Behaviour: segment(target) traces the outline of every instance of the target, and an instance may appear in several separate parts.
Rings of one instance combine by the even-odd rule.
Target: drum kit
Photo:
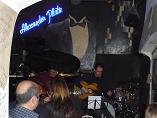
[[[130,82],[126,82],[128,83],[125,87],[121,87],[115,88],[115,90],[113,92],[114,99],[107,98],[102,94],[101,96],[102,102],[100,110],[104,112],[100,112],[102,113],[96,114],[101,118],[140,118],[138,106],[138,90],[139,84],[131,81]]]
[[[114,90],[114,99],[115,97],[114,101],[108,103],[112,103],[111,106],[113,107],[115,111],[113,111],[111,112],[113,113],[115,112],[115,117],[113,118],[139,118],[140,116],[139,117],[138,96],[138,85],[140,84],[136,83],[135,83],[131,81],[126,83],[129,83],[124,87],[119,87]]]

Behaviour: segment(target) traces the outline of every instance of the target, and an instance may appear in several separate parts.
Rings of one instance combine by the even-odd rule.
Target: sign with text
[[[21,28],[19,32],[21,33],[19,34],[22,34],[36,27],[38,27],[45,22],[48,22],[46,23],[50,24],[54,16],[55,17],[57,15],[61,14],[63,12],[63,8],[58,5],[57,6],[50,9],[46,11],[47,12],[43,15],[38,15],[36,19],[35,17],[36,20],[29,22],[30,23],[26,22],[22,23]]]
[[[36,3],[31,5],[31,6],[25,8],[20,11],[16,20],[15,27],[14,26],[13,40],[16,39],[27,39],[31,37],[41,37],[41,36],[46,29],[49,25],[57,23],[63,21],[68,17],[69,11],[68,5],[64,2],[59,0],[57,1],[50,1],[44,0],[46,1],[40,1]]]

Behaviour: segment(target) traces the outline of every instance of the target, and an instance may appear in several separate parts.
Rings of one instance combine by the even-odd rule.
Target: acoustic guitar
[[[81,87],[79,88],[78,86],[74,85],[74,90],[73,94],[76,95],[78,95],[79,99],[83,100],[87,98],[88,96],[92,96],[96,94],[96,92],[95,94],[96,90],[98,90],[98,89],[97,85],[98,87],[97,83],[91,83],[89,84],[88,82],[84,81],[80,81],[80,83]],[[83,86],[87,91],[88,92],[84,92],[82,89]]]

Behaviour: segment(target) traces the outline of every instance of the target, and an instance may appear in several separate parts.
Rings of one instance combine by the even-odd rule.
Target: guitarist
[[[105,78],[103,78],[104,67],[100,64],[96,64],[94,68],[94,70],[92,74],[83,76],[82,79],[84,79],[80,81],[80,83],[81,85],[84,81],[88,83],[88,87],[90,85],[94,85],[90,88],[92,89],[91,91],[89,87],[88,89],[84,84],[84,86],[82,85],[81,89],[82,93],[90,93],[88,92],[92,93],[92,92],[96,94],[94,95],[102,95],[102,94],[106,97],[110,97],[108,98],[112,97],[113,92],[111,91],[109,86],[111,86],[109,81],[109,84],[108,81],[105,81]]]
[[[94,69],[93,73],[92,73],[88,75],[86,74],[87,75],[82,75],[80,79],[77,79],[77,86],[81,89],[81,93],[82,93],[79,97],[79,98],[81,101],[81,107],[83,110],[87,110],[87,104],[88,96],[93,95],[99,95],[101,96],[103,94],[105,98],[107,98],[105,97],[111,98],[113,93],[109,86],[110,84],[106,81],[105,80],[102,75],[103,75],[104,67],[100,64],[96,64],[94,68]]]

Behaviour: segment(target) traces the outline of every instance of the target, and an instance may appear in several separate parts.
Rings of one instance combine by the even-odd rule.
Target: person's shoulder
[[[9,110],[10,110],[16,107],[17,103],[17,101],[13,101],[9,103]]]
[[[17,115],[18,111],[18,107],[14,106],[16,107],[9,109],[9,118],[18,118],[16,117],[18,114]]]
[[[49,114],[48,103],[44,103],[46,104],[42,104],[38,105],[38,106],[35,110],[35,112],[40,116],[37,118],[47,118],[48,112]]]
[[[9,113],[12,112],[13,112],[19,109],[16,105],[15,107],[13,107],[9,109]]]

